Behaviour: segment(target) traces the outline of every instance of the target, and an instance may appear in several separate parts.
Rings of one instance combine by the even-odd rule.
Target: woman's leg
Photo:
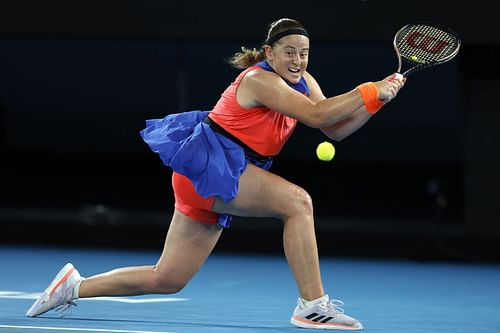
[[[310,196],[301,188],[276,175],[249,164],[239,181],[239,192],[237,197],[228,203],[218,199],[214,202],[214,211],[221,213],[227,213],[240,216],[263,217],[275,217],[281,219],[284,223],[283,239],[286,258],[297,282],[300,294],[303,299],[310,300],[316,299],[324,295],[320,271],[316,239],[315,234],[312,202]]]
[[[219,225],[210,225],[199,223],[175,210],[166,238],[162,255],[155,266],[148,266],[121,268],[87,278],[81,282],[79,293],[79,297],[115,296],[136,295],[154,293],[175,293],[182,289],[200,268],[213,249],[220,236],[222,229]]]
[[[308,300],[315,299],[324,295],[320,272],[315,234],[312,202],[308,194],[301,188],[271,173],[250,164],[239,180],[239,195],[227,204],[220,200],[215,200],[214,211],[221,213],[227,213],[240,216],[265,217],[276,217],[284,222],[283,240],[286,257],[297,282],[301,297]],[[222,231],[218,225],[207,225],[199,223],[176,211],[167,236],[163,253],[156,266],[122,268],[85,279],[80,286],[79,297],[131,295],[150,293],[173,293],[178,291],[194,276],[214,247]]]

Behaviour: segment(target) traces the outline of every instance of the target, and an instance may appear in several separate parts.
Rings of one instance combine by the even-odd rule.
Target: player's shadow
[[[202,327],[207,329],[210,328],[224,328],[237,330],[240,329],[250,329],[271,331],[288,331],[288,330],[296,332],[296,328],[292,326],[260,325],[246,324],[233,324],[231,323],[223,324],[219,322],[216,323],[212,322],[185,322],[169,321],[147,320],[121,319],[86,318],[78,317],[68,317],[62,318],[55,316],[44,316],[37,319],[55,319],[72,321],[91,322],[95,322],[110,323],[107,325],[113,327],[113,323],[140,323],[154,325],[164,325],[168,330],[173,328],[170,326],[187,327]],[[148,329],[148,327],[141,327],[141,330]]]

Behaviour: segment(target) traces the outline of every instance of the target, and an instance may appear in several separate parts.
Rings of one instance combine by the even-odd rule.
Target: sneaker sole
[[[59,287],[65,282],[66,282],[71,275],[75,270],[74,266],[72,264],[68,263],[61,269],[53,280],[42,294],[35,302],[26,313],[26,316],[31,317],[35,317],[44,313],[50,310],[50,309],[45,310],[40,312],[40,308],[44,305],[44,300],[47,296],[50,298],[58,287]]]
[[[290,322],[294,325],[298,327],[312,329],[336,330],[349,330],[353,331],[358,330],[362,330],[364,327],[360,324],[356,326],[352,326],[343,324],[325,323],[319,323],[315,322],[295,316],[291,318]]]

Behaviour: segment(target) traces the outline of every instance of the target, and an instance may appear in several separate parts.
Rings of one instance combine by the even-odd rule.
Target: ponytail
[[[265,59],[264,49],[257,50],[256,48],[251,49],[244,47],[242,47],[240,52],[235,53],[227,62],[234,67],[240,69],[245,69],[256,64],[257,63]]]

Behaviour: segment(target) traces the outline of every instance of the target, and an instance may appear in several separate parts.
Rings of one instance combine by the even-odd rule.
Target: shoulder
[[[265,101],[274,96],[281,94],[283,84],[286,85],[280,76],[272,72],[267,71],[257,66],[255,69],[247,71],[242,77],[237,90],[237,100],[240,105],[247,108],[256,107],[260,107],[266,105]]]
[[[316,80],[310,73],[306,71],[303,76],[310,90],[310,97],[312,100],[317,102],[322,100],[326,98],[323,93],[319,84]]]
[[[257,66],[256,68],[247,72],[243,77],[241,83],[242,84],[249,88],[256,88],[260,89],[265,88],[272,88],[287,87],[286,82],[277,74],[273,72],[267,71]]]
[[[312,87],[310,86],[318,85],[317,81],[316,80],[310,73],[306,71],[303,76],[303,77],[306,81],[308,85],[308,86]]]
[[[275,78],[280,78],[280,76],[273,72],[268,71],[257,66],[256,66],[249,68],[245,71],[247,71],[244,76],[245,79],[254,80],[272,80]]]

